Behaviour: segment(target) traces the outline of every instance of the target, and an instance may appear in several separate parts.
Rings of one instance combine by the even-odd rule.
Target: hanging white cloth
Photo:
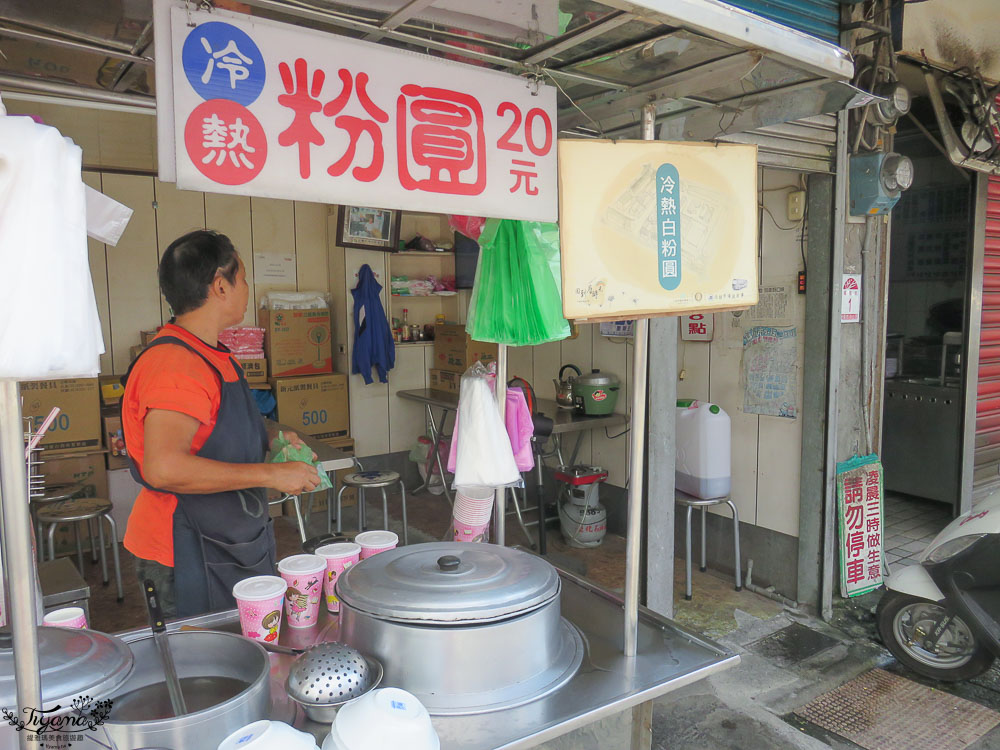
[[[0,378],[21,380],[97,376],[104,347],[88,260],[85,189],[81,177],[82,150],[51,127],[38,124],[26,117],[0,116]]]

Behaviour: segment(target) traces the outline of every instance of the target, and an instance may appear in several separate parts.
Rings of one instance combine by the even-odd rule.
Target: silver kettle
[[[581,374],[581,370],[575,365],[571,364],[567,364],[562,366],[559,372],[559,379],[553,379],[556,390],[556,401],[559,407],[568,409],[574,407],[573,384],[574,380],[573,375],[563,380],[563,374],[567,368],[574,370],[578,378]]]

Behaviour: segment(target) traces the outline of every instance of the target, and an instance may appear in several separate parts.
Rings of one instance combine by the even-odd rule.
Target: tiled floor
[[[886,561],[891,571],[900,567],[917,563],[917,558],[930,542],[952,519],[951,506],[938,502],[895,493],[886,493],[885,508],[885,533],[884,546]]]

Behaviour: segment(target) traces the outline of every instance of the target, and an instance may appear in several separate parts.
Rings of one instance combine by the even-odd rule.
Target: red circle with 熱
[[[184,141],[188,156],[195,167],[206,177],[216,183],[227,185],[240,185],[248,182],[258,175],[267,160],[267,140],[263,127],[254,115],[243,105],[224,99],[215,99],[203,102],[192,111],[185,124]]]

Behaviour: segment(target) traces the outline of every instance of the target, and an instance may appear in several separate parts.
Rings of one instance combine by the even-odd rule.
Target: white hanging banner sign
[[[556,89],[519,77],[268,20],[170,7],[170,54],[158,55],[159,64],[171,64],[172,102],[157,101],[160,117],[172,115],[177,187],[185,189],[340,204],[542,221],[557,221]]]

